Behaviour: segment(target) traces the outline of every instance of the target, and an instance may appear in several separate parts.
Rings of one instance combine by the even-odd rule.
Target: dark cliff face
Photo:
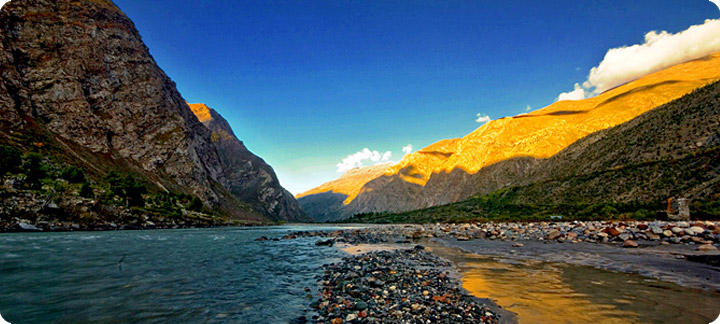
[[[221,209],[234,218],[261,220],[265,219],[229,192],[234,180],[227,177],[223,162],[209,131],[193,114],[171,80],[157,65],[130,19],[110,1],[102,0],[71,1],[67,0],[15,0],[5,5],[0,14],[0,135],[6,138],[33,130],[45,132],[81,164],[101,172],[118,166],[144,175],[149,182],[160,188],[185,192],[198,196],[208,206]]]
[[[203,104],[190,104],[191,108],[200,121],[212,132],[211,137],[217,149],[223,165],[223,173],[226,180],[228,190],[268,218],[272,220],[301,221],[313,221],[302,210],[292,194],[282,187],[273,169],[265,161],[248,150],[243,143],[235,135],[227,121],[213,109]]]

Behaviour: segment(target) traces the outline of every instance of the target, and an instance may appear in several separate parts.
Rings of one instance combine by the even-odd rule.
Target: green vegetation
[[[167,192],[148,185],[143,174],[124,172],[117,168],[100,175],[88,173],[87,169],[64,163],[64,156],[53,154],[54,150],[45,145],[35,145],[25,153],[11,146],[0,145],[0,179],[15,179],[14,190],[31,193],[40,200],[51,199],[65,210],[66,214],[52,216],[59,217],[58,221],[69,221],[90,224],[112,221],[121,224],[136,224],[149,220],[162,223],[170,222],[200,225],[223,224],[228,220],[206,206],[199,197],[175,191]],[[88,200],[99,198],[97,207],[92,212],[74,210],[75,206],[86,206],[82,199]],[[47,217],[37,214],[24,214],[19,216],[28,218]],[[24,142],[27,135],[16,135]],[[35,134],[27,141],[37,141]],[[94,206],[94,202],[86,205]]]
[[[32,152],[25,155],[23,159],[22,170],[26,176],[25,180],[31,189],[39,189],[41,184],[41,180],[45,178],[47,174],[46,170],[47,168],[43,161],[43,157],[37,153]]]
[[[112,170],[107,173],[103,179],[108,185],[105,199],[112,200],[115,196],[119,196],[122,200],[126,207],[141,207],[145,206],[144,194],[149,193],[146,185],[137,180],[136,177],[129,173],[121,174],[114,170]]]
[[[85,183],[86,181],[84,170],[74,166],[69,166],[65,168],[60,172],[60,178],[64,179],[71,183]]]
[[[657,211],[662,209],[661,205],[637,203],[583,203],[571,204],[567,203],[557,204],[519,204],[514,202],[520,190],[518,186],[497,191],[488,195],[473,198],[457,203],[402,213],[380,213],[358,214],[344,222],[371,223],[423,223],[446,222],[499,221],[548,221],[552,220],[551,216],[560,215],[565,220],[644,220],[653,219],[658,216]]]
[[[6,146],[0,146],[0,176],[4,175],[9,172],[17,172],[22,162],[22,155],[20,151],[12,147]]]

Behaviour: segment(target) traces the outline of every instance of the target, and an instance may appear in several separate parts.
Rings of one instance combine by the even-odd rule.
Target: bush
[[[146,204],[142,196],[148,192],[145,185],[137,181],[133,175],[127,174],[122,175],[111,169],[103,179],[109,184],[109,192],[115,195],[122,197],[128,207],[142,207]]]
[[[12,147],[6,146],[0,146],[0,176],[4,175],[9,172],[17,172],[22,162],[22,156],[20,151]]]
[[[79,193],[80,196],[86,198],[93,199],[95,198],[95,194],[92,188],[88,182],[83,182],[81,187]]]
[[[203,205],[202,201],[197,197],[194,197],[188,206],[188,209],[194,211],[198,212],[202,211]]]
[[[86,179],[85,176],[84,170],[74,166],[69,166],[60,171],[60,178],[64,179],[71,183],[84,183]]]
[[[26,176],[26,181],[30,188],[36,189],[40,187],[41,183],[40,180],[46,177],[46,172],[43,163],[43,159],[41,155],[37,153],[29,153],[25,155],[25,156],[22,168]]]

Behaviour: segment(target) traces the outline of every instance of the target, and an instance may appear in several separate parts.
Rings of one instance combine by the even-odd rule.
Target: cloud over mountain
[[[644,43],[610,49],[598,66],[592,67],[586,81],[582,85],[576,84],[574,90],[559,95],[558,100],[579,100],[592,96],[647,75],[681,63],[701,58],[713,53],[720,51],[720,20],[706,20],[703,24],[692,26],[685,30],[674,34],[664,31],[659,32],[655,31],[648,32],[644,38]]]
[[[478,113],[477,116],[476,122],[483,124],[487,123],[487,122],[491,121],[491,119],[488,115],[480,113]]]
[[[381,162],[389,161],[392,155],[392,151],[387,151],[383,153],[376,150],[372,150],[365,148],[358,152],[349,155],[345,158],[341,162],[337,164],[337,172],[341,173],[352,169],[358,167],[364,166],[364,162],[366,161],[374,163]]]

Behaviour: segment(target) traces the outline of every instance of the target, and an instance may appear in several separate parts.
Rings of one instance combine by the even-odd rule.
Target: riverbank
[[[502,311],[489,300],[482,300],[470,295],[463,289],[456,277],[451,274],[452,266],[450,262],[425,251],[423,246],[418,245],[410,249],[400,249],[392,251],[371,251],[343,258],[342,262],[324,265],[324,274],[319,281],[321,285],[319,297],[309,306],[318,313],[312,317],[312,323],[390,323],[428,322],[435,323],[515,323],[513,315]]]
[[[299,232],[283,237],[319,237],[318,245],[329,245],[339,243],[351,244],[408,243],[431,239],[448,246],[459,248],[472,253],[483,255],[494,255],[510,259],[534,260],[588,266],[604,270],[638,274],[646,277],[674,283],[684,287],[703,289],[720,292],[720,273],[718,266],[720,255],[716,242],[720,241],[720,228],[712,222],[589,222],[453,224],[373,226],[368,228],[329,232]]]

